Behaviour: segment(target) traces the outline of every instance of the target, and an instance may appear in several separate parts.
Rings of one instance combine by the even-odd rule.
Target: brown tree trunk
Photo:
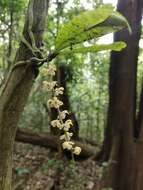
[[[17,131],[15,140],[19,142],[25,143],[29,143],[35,145],[41,146],[42,147],[49,148],[53,150],[58,150],[59,138],[55,136],[48,133],[35,133],[30,131],[19,129]],[[82,151],[81,152],[79,156],[78,154],[78,159],[85,159],[90,157],[93,156],[93,157],[96,156],[96,155],[99,150],[98,146],[97,145],[91,146],[93,145],[89,144],[88,140],[84,140],[82,139],[79,141],[74,141],[76,145],[81,147]]]
[[[141,129],[142,125],[141,127],[142,123],[143,115],[143,82],[142,80],[142,85],[141,92],[140,96],[139,109],[136,120],[135,127],[134,126],[135,137],[138,138],[140,134]]]
[[[12,156],[14,140],[18,122],[28,98],[35,76],[35,66],[23,64],[22,66],[18,66],[14,69],[8,74],[8,78],[3,86],[1,90],[0,99],[0,190],[11,190],[12,165]],[[23,34],[30,44],[30,38],[28,32],[28,27],[31,19],[31,15],[33,12],[33,20],[32,29],[37,47],[40,47],[42,43],[42,37],[45,25],[47,10],[48,4],[48,0],[31,0],[29,4],[28,11]],[[17,52],[15,60],[15,64],[21,60],[27,60],[32,57],[32,53],[21,41],[20,46]]]
[[[139,111],[136,124],[135,127],[135,132],[137,132],[136,136],[137,140],[136,138],[135,150],[134,159],[135,169],[134,174],[135,172],[135,178],[134,189],[139,190],[141,190],[143,186],[142,187],[143,175],[143,108],[142,110],[143,102],[143,85],[142,88],[140,99]]]
[[[12,0],[10,2],[10,19],[9,32],[8,37],[9,35],[8,51],[7,55],[8,57],[8,70],[10,68],[11,64],[11,60],[12,50],[12,46],[13,34],[14,20],[14,9],[13,11],[14,7],[14,4]]]
[[[111,187],[115,190],[138,190],[134,185],[135,175],[136,171],[134,161],[138,161],[136,156],[136,160],[134,160],[135,152],[137,152],[136,145],[134,142],[134,129],[136,110],[136,83],[137,67],[139,48],[139,42],[141,31],[141,17],[142,13],[143,1],[141,0],[118,0],[118,11],[122,13],[126,17],[130,24],[132,29],[132,33],[130,36],[127,30],[122,31],[115,34],[115,41],[121,40],[127,42],[127,48],[119,53],[112,52],[111,56],[110,77],[110,87],[109,91],[110,95],[108,117],[108,124],[105,135],[105,139],[103,151],[103,159],[109,162],[109,167],[105,177],[104,183],[103,187]]]

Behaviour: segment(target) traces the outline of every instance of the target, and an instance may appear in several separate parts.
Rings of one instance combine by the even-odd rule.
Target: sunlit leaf
[[[122,42],[113,42],[115,43],[107,44],[100,44],[102,45],[97,44],[87,47],[76,48],[72,49],[73,50],[67,49],[62,51],[61,54],[74,53],[83,53],[92,52],[96,52],[105,50],[109,50],[120,51],[124,48],[126,47],[126,43]]]
[[[112,6],[103,6],[101,7],[100,7],[95,10],[90,11],[86,11],[77,16],[76,16],[70,21],[66,24],[62,25],[57,36],[55,45],[56,49],[56,51],[59,51],[65,48],[70,47],[71,47],[76,44],[81,43],[85,41],[90,40],[94,38],[97,38],[106,34],[117,31],[127,26],[130,30],[127,20],[119,13],[115,11],[114,11]]]

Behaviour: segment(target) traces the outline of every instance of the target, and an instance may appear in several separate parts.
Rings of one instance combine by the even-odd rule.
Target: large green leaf
[[[115,43],[107,44],[103,44],[99,45],[101,44],[96,44],[88,47],[84,47],[71,49],[67,49],[62,51],[61,52],[60,54],[75,53],[83,53],[92,52],[96,52],[105,50],[109,50],[120,51],[124,48],[126,47],[126,43],[122,42],[113,42]]]
[[[90,40],[94,38],[97,38],[104,35],[121,29],[125,27],[129,27],[127,20],[119,13],[113,10],[112,6],[103,5],[105,6],[100,7],[95,10],[90,11],[86,11],[77,16],[76,16],[69,22],[61,26],[61,27],[57,36],[55,45],[56,49],[56,51],[59,51],[65,48],[70,47],[76,44],[81,43],[85,41]]]

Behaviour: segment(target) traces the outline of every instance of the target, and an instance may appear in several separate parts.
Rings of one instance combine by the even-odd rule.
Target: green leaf
[[[126,47],[126,43],[122,42],[113,42],[115,43],[107,44],[102,44],[100,45],[96,44],[92,46],[86,47],[76,48],[71,50],[69,49],[63,50],[60,54],[75,53],[83,53],[92,52],[96,52],[105,50],[109,50],[120,51],[124,48]]]
[[[66,24],[62,25],[57,36],[55,46],[57,53],[61,50],[79,43],[83,43],[85,41],[90,40],[94,38],[97,38],[106,34],[117,31],[125,27],[129,27],[127,20],[119,13],[113,10],[113,7],[108,5],[100,7],[95,10],[90,11],[86,11],[77,16],[74,17],[71,21]]]
[[[16,167],[16,172],[18,175],[27,174],[25,173],[30,173],[30,169],[18,167],[17,169]]]

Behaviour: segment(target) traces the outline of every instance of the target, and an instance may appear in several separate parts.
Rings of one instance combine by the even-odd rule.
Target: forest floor
[[[75,164],[67,158],[63,158],[62,160],[57,159],[57,152],[52,152],[48,149],[43,148],[36,146],[28,145],[30,144],[15,143],[14,160],[14,164],[13,171],[14,175],[13,178],[14,190],[95,190],[97,182],[101,176],[102,171],[102,167],[99,167],[97,163],[91,158],[86,160],[80,161],[76,161]]]

